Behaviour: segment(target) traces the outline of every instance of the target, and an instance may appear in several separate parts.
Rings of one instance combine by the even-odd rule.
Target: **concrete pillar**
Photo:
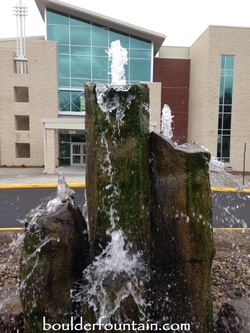
[[[56,154],[55,129],[50,129],[46,128],[45,131],[45,173],[50,174],[55,174],[56,166]]]

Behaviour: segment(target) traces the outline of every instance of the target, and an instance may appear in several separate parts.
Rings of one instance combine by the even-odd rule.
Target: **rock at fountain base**
[[[66,200],[57,208],[55,212],[50,213],[46,211],[39,212],[35,220],[27,218],[27,223],[22,254],[20,270],[21,285],[20,286],[20,294],[24,312],[25,332],[30,333],[40,332],[44,316],[48,322],[69,322],[71,316],[79,314],[78,306],[71,294],[77,284],[81,282],[82,276],[82,272],[88,264],[88,252],[87,229],[85,221],[79,208],[73,205],[71,200]]]
[[[20,298],[17,294],[17,289],[15,285],[12,289],[10,293],[9,289],[9,286],[5,288],[6,290],[1,291],[1,295],[2,294],[6,293],[8,295],[10,294],[10,296],[2,300],[1,299],[0,320],[0,332],[3,333],[23,333],[24,331],[23,315],[23,311]],[[13,289],[15,289],[14,295],[12,295],[13,293]]]
[[[234,300],[229,303],[223,304],[221,310],[219,311],[217,325],[217,333],[250,333],[250,300],[246,298]]]

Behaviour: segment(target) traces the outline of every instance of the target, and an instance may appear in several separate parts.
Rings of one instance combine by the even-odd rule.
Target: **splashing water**
[[[172,116],[170,107],[166,104],[165,103],[162,110],[161,121],[161,131],[160,131],[164,136],[164,137],[168,139],[172,139],[173,135],[172,126],[172,120],[173,116]]]
[[[105,188],[109,199],[104,212],[108,217],[110,223],[105,233],[111,238],[100,255],[97,255],[92,263],[83,271],[83,277],[85,282],[83,286],[77,287],[78,291],[73,291],[75,297],[89,308],[92,308],[97,320],[103,316],[108,323],[115,318],[116,322],[122,321],[120,310],[124,301],[131,298],[138,308],[138,312],[141,318],[146,318],[145,311],[146,306],[142,291],[143,285],[141,281],[141,277],[146,280],[146,271],[144,262],[141,251],[134,253],[132,243],[128,242],[123,230],[117,228],[117,223],[120,218],[115,208],[116,198],[121,195],[119,185],[115,180],[113,167],[111,157],[111,153],[112,148],[117,146],[116,137],[120,136],[120,129],[123,125],[125,113],[129,108],[135,96],[129,93],[130,85],[126,85],[125,72],[124,66],[127,64],[127,50],[122,48],[119,40],[112,43],[108,51],[109,59],[111,59],[111,71],[112,81],[111,85],[96,83],[96,93],[98,106],[106,116],[107,121],[112,123],[112,127],[113,135],[110,140],[106,131],[101,134],[101,144],[103,151],[103,158],[101,166],[101,170],[107,180],[107,183]],[[121,94],[113,93],[113,91],[120,91]],[[113,116],[115,116],[116,122],[114,120]]]
[[[226,187],[233,188],[238,191],[241,189],[239,183],[233,176],[233,175],[225,171],[224,164],[223,162],[219,161],[216,157],[212,156],[211,157],[209,167],[210,182],[212,187]]]
[[[97,83],[96,87],[97,101],[100,108],[106,115],[106,119],[109,121],[110,120],[109,116],[111,112],[115,111],[116,113],[116,118],[119,124],[122,124],[125,113],[126,108],[129,108],[135,96],[131,95],[127,95],[125,100],[121,101],[117,95],[113,96],[112,98],[108,96],[111,89],[113,89],[117,91],[122,91],[126,92],[130,90],[130,85],[114,86],[111,87],[105,84],[103,84]]]
[[[109,59],[111,60],[111,72],[110,72],[112,80],[111,84],[114,85],[124,85],[126,84],[125,71],[124,67],[128,62],[128,58],[127,54],[128,54],[127,50],[121,46],[120,41],[121,40],[117,40],[113,42],[112,41],[110,49],[107,51]]]
[[[64,174],[61,171],[58,175],[58,183],[57,192],[53,199],[48,200],[46,197],[42,203],[30,211],[26,216],[25,220],[22,222],[27,223],[26,227],[27,229],[37,226],[37,221],[40,216],[47,216],[52,214],[56,212],[61,205],[68,199],[73,206],[75,206],[74,198],[73,196],[75,192],[67,185]],[[51,242],[58,242],[59,239],[51,237],[50,238],[46,236],[41,242],[39,246],[34,249],[26,259],[26,262],[22,262],[27,265],[29,260],[33,261],[35,257],[35,261],[32,265],[32,269],[29,273],[23,281],[22,279],[20,286],[20,291],[26,287],[26,284],[29,284],[32,277],[33,273],[36,269],[39,262],[39,256],[36,255],[42,251],[43,247],[46,247],[47,244]],[[22,241],[25,236],[24,232],[20,241]]]
[[[86,284],[82,288],[80,292],[77,296],[94,311],[97,320],[103,316],[108,323],[114,314],[119,323],[120,319],[119,311],[122,301],[131,295],[138,307],[141,317],[145,319],[144,309],[146,305],[141,293],[140,288],[142,286],[142,282],[137,280],[138,272],[142,273],[141,275],[145,276],[145,270],[140,253],[132,254],[130,252],[131,244],[126,242],[124,234],[122,230],[116,230],[111,233],[111,241],[99,256],[96,257],[94,262],[85,269],[83,273]],[[115,291],[110,293],[110,288]]]
[[[63,202],[67,200],[67,199],[71,200],[72,204],[74,203],[73,198],[75,191],[68,187],[67,183],[66,183],[64,174],[61,171],[58,175],[58,182],[57,193],[56,197],[48,202],[46,208],[48,213],[52,213],[56,211],[61,204]]]

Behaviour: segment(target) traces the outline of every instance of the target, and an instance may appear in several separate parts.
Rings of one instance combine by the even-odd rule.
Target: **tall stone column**
[[[148,159],[149,155],[149,115],[147,107],[149,100],[149,93],[148,86],[144,84],[125,86],[120,90],[114,86],[89,84],[85,86],[86,106],[86,184],[87,204],[92,255],[96,254],[95,249],[105,246],[110,239],[107,231],[122,229],[128,241],[133,243],[134,251],[146,250],[149,239],[149,219],[150,183]]]
[[[201,149],[179,147],[167,140],[162,136],[151,132],[150,140],[151,148],[151,177],[152,215],[151,219],[152,273],[152,316],[157,322],[182,323],[189,323],[191,333],[211,333],[213,329],[213,320],[211,290],[211,270],[212,260],[215,252],[213,243],[212,228],[212,203],[208,171],[208,163],[211,155],[206,151]]]
[[[89,84],[85,86],[86,106],[86,188],[89,234],[91,254],[91,258],[94,262],[92,267],[85,273],[88,281],[85,299],[83,303],[83,316],[90,321],[97,321],[101,314],[110,323],[138,323],[146,321],[146,310],[149,249],[150,211],[150,195],[149,154],[149,115],[148,111],[149,93],[147,85],[115,86]],[[89,293],[91,286],[96,286],[94,295]],[[123,332],[130,332],[129,328]],[[105,261],[109,258],[109,264]]]

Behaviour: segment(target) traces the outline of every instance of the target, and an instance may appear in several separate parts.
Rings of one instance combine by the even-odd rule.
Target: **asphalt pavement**
[[[8,205],[17,207],[20,207],[22,198],[26,202],[25,197],[29,196],[29,207],[37,207],[33,202],[31,206],[32,199],[36,200],[34,194],[26,189],[40,189],[38,198],[42,198],[47,193],[46,188],[51,192],[51,188],[56,188],[58,183],[58,174],[62,172],[68,185],[74,189],[79,198],[79,203],[82,204],[82,199],[83,187],[85,187],[85,179],[86,171],[85,166],[75,167],[65,166],[56,168],[56,173],[52,175],[44,173],[44,168],[30,168],[26,167],[22,168],[16,167],[10,168],[0,167],[0,191],[1,191],[3,196],[7,196],[1,190],[8,189],[22,189],[23,192],[18,191],[18,196],[12,196],[15,200],[4,197],[4,202],[2,202],[2,214],[8,214]],[[233,213],[235,210],[240,211],[239,221],[244,221],[249,219],[250,203],[250,175],[243,176],[239,174],[228,177],[227,182],[221,186],[221,181],[217,184],[213,182],[212,186],[213,196],[213,211],[216,211],[216,218],[214,221],[215,227],[223,227],[220,223],[227,221],[224,227],[234,227],[230,220],[233,219]],[[232,192],[237,192],[234,185],[237,184],[240,191],[244,197],[237,195],[233,195]],[[223,208],[221,207],[229,205],[226,216]],[[240,223],[239,227],[243,227],[244,223]],[[8,195],[12,195],[9,190]],[[40,191],[44,191],[45,192],[40,194]],[[247,220],[247,227],[249,227],[248,222]],[[16,201],[18,197],[18,204]],[[15,227],[13,224],[11,227]]]

